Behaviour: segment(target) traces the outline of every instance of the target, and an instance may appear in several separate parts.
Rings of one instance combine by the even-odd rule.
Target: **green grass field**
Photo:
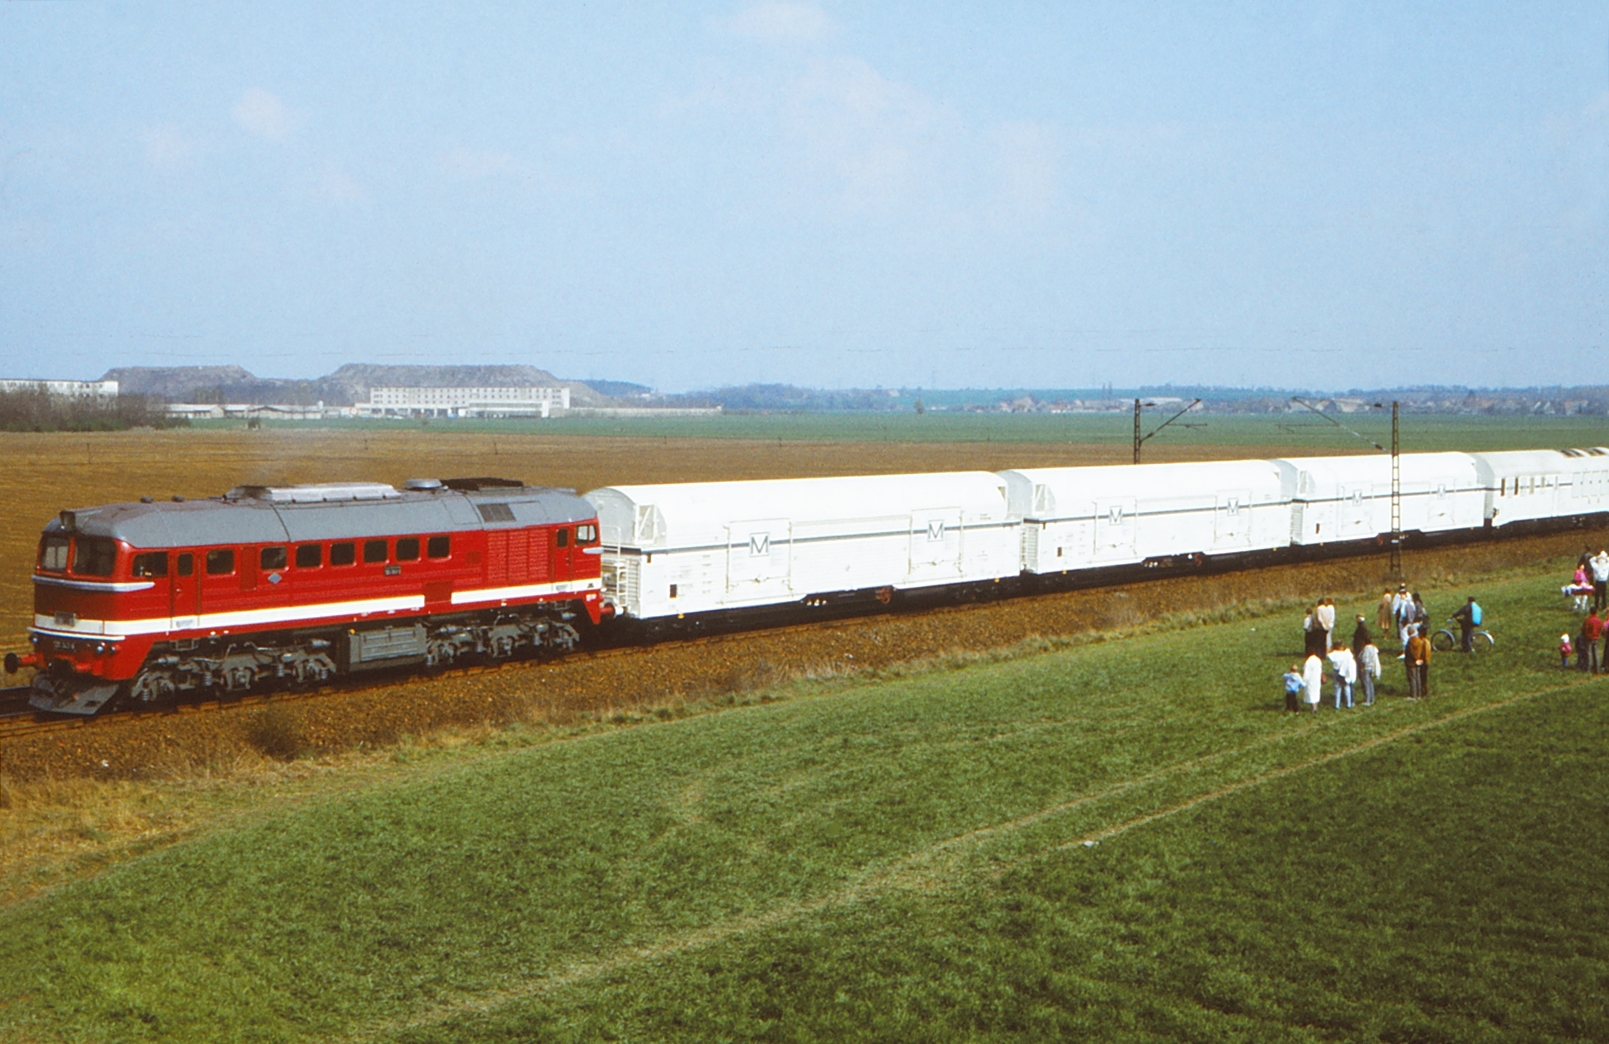
[[[1130,414],[1071,415],[956,413],[928,413],[920,416],[908,413],[871,413],[734,414],[702,418],[592,418],[435,421],[422,427],[432,432],[498,432],[559,435],[872,442],[876,441],[1130,444],[1133,422]],[[1604,418],[1410,415],[1401,420],[1404,451],[1479,450],[1589,446],[1609,444],[1609,425]],[[1369,450],[1360,440],[1310,413],[1272,416],[1210,415],[1188,418],[1157,436],[1154,445],[1290,446],[1350,452]],[[1341,416],[1346,424],[1385,446],[1390,442],[1389,416],[1377,412]],[[420,422],[263,422],[273,427],[348,427],[361,429],[421,429]],[[196,422],[196,428],[239,428],[244,421]],[[1168,417],[1147,411],[1144,430],[1149,431]]]
[[[880,681],[798,684],[746,708],[556,741],[537,734],[431,760],[403,781],[302,805],[147,855],[0,911],[0,1040],[390,1041],[979,1039],[1520,1041],[1609,1039],[1609,907],[1608,685],[1558,669],[1552,642],[1573,621],[1547,580],[1509,574],[1477,587],[1500,646],[1487,658],[1438,657],[1429,701],[1402,700],[1400,666],[1387,655],[1386,695],[1372,708],[1285,716],[1277,678],[1301,644],[1292,614],[1226,613],[1222,621]],[[1450,610],[1466,586],[1428,594],[1432,610]]]

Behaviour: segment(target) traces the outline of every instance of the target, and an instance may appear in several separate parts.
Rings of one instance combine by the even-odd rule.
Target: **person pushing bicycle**
[[[1482,610],[1474,597],[1469,596],[1465,605],[1455,612],[1452,618],[1457,621],[1461,634],[1461,650],[1466,653],[1472,652],[1472,637],[1474,632],[1482,623]]]

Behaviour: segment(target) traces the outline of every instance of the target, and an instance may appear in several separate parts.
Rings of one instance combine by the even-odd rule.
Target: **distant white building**
[[[562,387],[373,387],[368,404],[358,404],[357,409],[361,416],[438,416],[445,417],[534,416],[549,417],[554,409],[569,410],[571,389]]]
[[[61,397],[99,401],[116,399],[119,392],[119,382],[114,380],[89,381],[35,379],[0,379],[0,392],[15,393],[31,393],[43,390],[49,394]]]

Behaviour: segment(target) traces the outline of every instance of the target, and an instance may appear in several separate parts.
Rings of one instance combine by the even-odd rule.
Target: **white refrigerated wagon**
[[[794,603],[857,592],[892,591],[986,582],[1019,575],[1018,523],[1008,515],[1003,478],[987,472],[944,473],[604,487],[585,494],[599,514],[605,594],[624,616],[648,619]]]
[[[1392,459],[1384,453],[1369,455],[1275,459],[1282,471],[1291,503],[1291,542],[1296,545],[1314,545],[1373,538],[1391,532]],[[1460,452],[1403,454],[1400,458],[1401,528],[1404,532],[1437,533],[1482,527],[1486,516],[1484,489],[1471,456]]]
[[[1523,522],[1586,515],[1609,511],[1609,449],[1598,447],[1587,449],[1510,451],[1472,454],[1484,490],[1486,515],[1494,527]]]
[[[1269,461],[1239,461],[1028,469],[1002,472],[1012,513],[1022,518],[1022,562],[1024,571],[1040,574],[1140,563],[1200,553],[1215,556],[1285,547],[1291,531],[1280,469]]]

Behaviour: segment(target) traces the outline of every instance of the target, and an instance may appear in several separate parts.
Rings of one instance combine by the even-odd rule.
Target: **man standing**
[[[1431,654],[1431,644],[1416,627],[1413,636],[1408,640],[1405,656],[1405,665],[1407,669],[1411,697],[1416,698],[1428,697],[1428,673]]]
[[[1594,588],[1592,609],[1602,612],[1609,601],[1609,551],[1601,550],[1598,554],[1592,557],[1589,562],[1590,573]]]
[[[1604,633],[1604,621],[1597,615],[1597,610],[1593,609],[1584,622],[1581,635],[1584,640],[1581,647],[1585,658],[1585,669],[1590,673],[1597,673],[1600,668],[1600,658],[1598,644]]]
[[[1318,648],[1321,655],[1328,651],[1333,644],[1333,632],[1335,624],[1335,609],[1332,598],[1326,597],[1321,600],[1314,610],[1315,622],[1323,633],[1323,644]]]
[[[1462,607],[1453,614],[1453,618],[1458,622],[1461,634],[1461,648],[1463,652],[1468,653],[1472,651],[1472,635],[1476,627],[1480,625],[1482,618],[1482,611],[1474,597],[1470,595],[1467,599],[1466,605]]]
[[[1393,599],[1393,614],[1399,636],[1399,642],[1405,651],[1406,644],[1411,636],[1410,629],[1413,619],[1413,602],[1405,583],[1400,585],[1397,593]]]
[[[1356,661],[1350,648],[1343,646],[1337,646],[1330,651],[1328,658],[1335,669],[1335,703],[1337,709],[1353,709],[1353,693],[1357,675]]]
[[[1382,593],[1377,612],[1377,623],[1382,635],[1389,634],[1392,626],[1394,598],[1392,592],[1388,589]]]
[[[1351,641],[1351,647],[1354,657],[1360,655],[1364,646],[1370,643],[1372,638],[1366,623],[1366,617],[1362,614],[1357,614],[1355,627]]]

